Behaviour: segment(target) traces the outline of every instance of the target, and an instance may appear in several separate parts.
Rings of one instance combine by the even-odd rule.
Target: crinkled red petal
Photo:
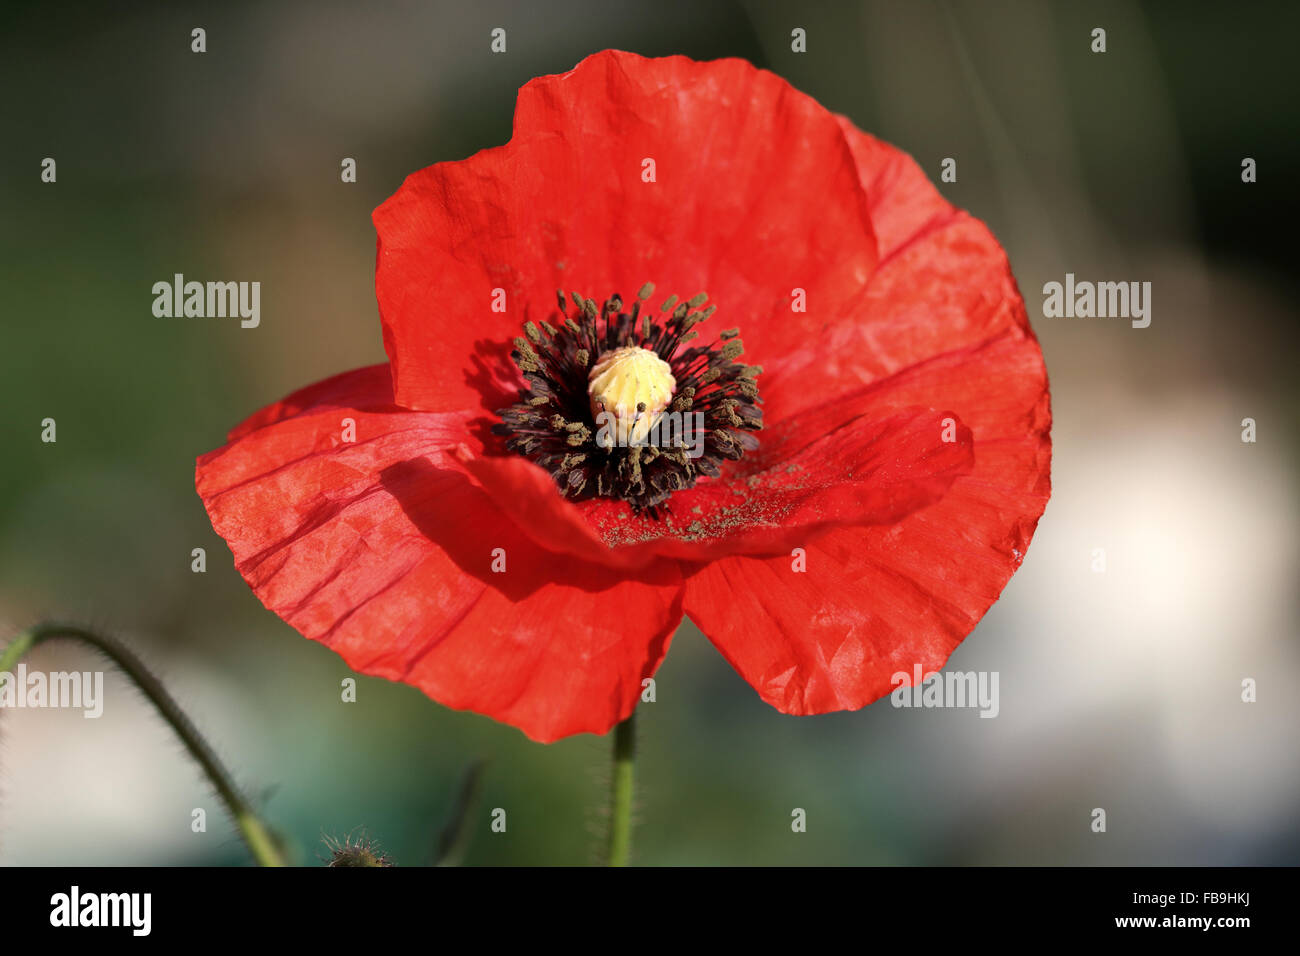
[[[233,432],[231,443],[198,459],[195,482],[215,528],[231,547],[237,569],[264,604],[305,636],[335,649],[356,671],[413,684],[446,706],[476,711],[513,725],[544,742],[579,732],[603,733],[633,710],[645,679],[655,671],[681,618],[682,582],[671,563],[644,569],[633,579],[571,556],[546,552],[499,511],[440,449],[472,441],[465,413],[417,413],[396,408],[384,366],[339,375],[259,412]],[[347,428],[355,428],[355,441],[344,440]]]
[[[876,261],[876,243],[854,161],[834,115],[782,79],[737,58],[699,63],[683,57],[649,59],[616,50],[590,56],[566,74],[536,78],[519,91],[512,141],[459,162],[437,164],[412,175],[373,215],[379,238],[377,293],[398,404],[417,409],[497,408],[512,372],[506,365],[510,342],[526,319],[545,320],[554,309],[555,290],[574,290],[601,300],[615,291],[630,299],[645,281],[656,282],[660,298],[706,291],[718,306],[717,329],[740,326],[751,355],[779,357],[813,339],[828,322],[853,315]],[[493,311],[498,288],[504,293],[505,312]],[[807,311],[793,308],[802,293]]]
[[[836,326],[826,352],[783,365],[774,380],[765,381],[765,395],[788,410],[823,403],[826,397],[859,395],[863,382],[874,382],[900,403],[921,403],[951,409],[973,433],[974,470],[954,482],[940,501],[889,526],[841,527],[806,543],[801,572],[790,558],[730,557],[699,568],[688,580],[686,611],[765,700],[786,713],[805,714],[861,707],[891,692],[894,675],[938,670],[989,609],[1022,561],[1050,493],[1050,401],[1043,359],[1004,254],[985,226],[945,202],[908,156],[843,122],[843,128],[856,157],[881,247],[881,261],[866,292],[869,306],[860,323]],[[821,375],[822,386],[814,398],[806,389],[807,375]]]

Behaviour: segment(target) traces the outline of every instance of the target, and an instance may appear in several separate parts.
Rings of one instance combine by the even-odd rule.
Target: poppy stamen
[[[621,295],[613,294],[600,305],[579,293],[557,291],[557,322],[524,323],[524,336],[515,338],[511,356],[527,384],[516,404],[498,412],[502,420],[493,430],[506,438],[505,445],[550,471],[563,494],[576,500],[602,496],[628,501],[634,510],[655,516],[672,492],[692,487],[700,476],[718,477],[721,464],[758,447],[754,432],[763,428],[756,378],[762,368],[735,362],[742,351],[738,329],[726,329],[713,345],[697,345],[698,326],[717,312],[704,292],[683,301],[671,294],[657,310],[644,308],[655,288],[646,282],[627,311]]]

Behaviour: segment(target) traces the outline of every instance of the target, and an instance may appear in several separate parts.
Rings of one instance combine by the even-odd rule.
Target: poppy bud
[[[341,840],[329,837],[325,837],[325,843],[330,852],[329,867],[392,867],[394,863],[380,850],[379,845],[364,834],[354,841],[350,835]]]

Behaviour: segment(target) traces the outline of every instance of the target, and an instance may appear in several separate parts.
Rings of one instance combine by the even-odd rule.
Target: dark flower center
[[[571,293],[572,316],[560,291],[557,325],[525,323],[526,337],[515,338],[511,356],[528,384],[517,403],[498,412],[503,420],[493,430],[506,438],[505,445],[551,472],[563,494],[576,500],[602,496],[628,501],[635,511],[655,515],[672,492],[693,486],[700,475],[717,477],[723,460],[737,460],[759,443],[753,433],[763,427],[756,377],[763,369],[734,361],[743,352],[737,329],[723,331],[712,345],[691,344],[700,334],[693,328],[716,311],[703,292],[681,303],[674,294],[661,305],[658,315],[641,307],[653,292],[653,283],[644,284],[628,312],[617,293],[600,306],[592,299]]]

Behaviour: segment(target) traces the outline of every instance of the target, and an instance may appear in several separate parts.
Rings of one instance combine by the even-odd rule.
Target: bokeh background
[[[957,158],[959,178],[942,192],[990,224],[1007,248],[1045,352],[1054,394],[1054,494],[1023,567],[948,667],[1001,673],[1001,713],[894,710],[886,700],[857,713],[790,719],[770,710],[688,623],[658,676],[658,703],[641,708],[636,861],[648,864],[1224,864],[1300,862],[1300,654],[1297,649],[1297,337],[1294,298],[1298,104],[1294,81],[1297,4],[604,2],[9,4],[0,9],[0,643],[43,616],[87,621],[124,635],[142,650],[306,864],[324,857],[321,838],[367,830],[401,865],[428,863],[466,767],[487,760],[467,864],[584,863],[597,860],[609,741],[587,736],[544,747],[489,719],[448,711],[409,687],[361,676],[357,704],[340,702],[343,662],[267,613],[237,576],[193,489],[193,460],[250,412],[306,383],[384,358],[374,297],[372,211],[412,170],[507,141],[516,88],[602,48],[751,59],[914,155],[936,181],[943,157]],[[165,727],[118,675],[100,721],[63,711],[0,712],[0,864],[245,864],[249,859],[211,793]],[[1153,324],[1142,331],[1121,320],[1042,319],[1042,285],[1069,272],[1083,278],[1153,282]],[[173,275],[262,281],[262,324],[153,318],[151,284]],[[31,659],[44,670],[98,667],[81,648],[49,645]],[[508,808],[508,833],[488,832],[490,808]],[[339,183],[342,157],[357,158],[358,183]],[[207,548],[208,573],[190,573],[191,548]],[[40,161],[57,158],[58,184],[40,183]],[[57,445],[38,440],[42,418],[58,420]],[[507,54],[489,52],[491,28],[507,29]],[[1108,833],[1090,832],[1091,808],[1107,808]],[[193,807],[208,809],[208,833],[190,832]],[[1241,183],[1242,158],[1258,160],[1258,183]],[[1258,703],[1240,703],[1244,677],[1258,680]],[[189,52],[194,26],[207,29],[207,53]],[[792,28],[807,29],[808,53],[790,51]],[[1258,443],[1240,441],[1242,418],[1257,419]],[[791,833],[793,807],[807,809],[808,832]],[[1095,26],[1107,29],[1107,53],[1089,51]],[[1107,572],[1092,572],[1093,548],[1107,550]]]

